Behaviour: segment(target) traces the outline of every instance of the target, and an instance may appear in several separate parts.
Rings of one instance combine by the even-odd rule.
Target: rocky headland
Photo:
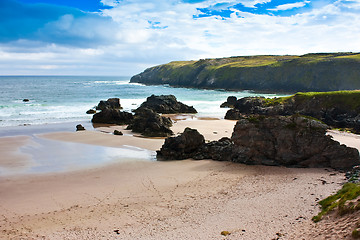
[[[357,133],[360,133],[360,91],[336,91],[334,92],[314,92],[300,93],[287,97],[274,98],[254,97],[247,97],[236,100],[233,104],[233,109],[230,109],[226,114],[225,119],[230,119],[234,120],[241,119],[244,114],[256,114],[268,116],[274,116],[279,115],[286,116],[296,114],[306,115],[318,119],[331,126],[337,128],[348,128]]]
[[[328,91],[360,89],[360,83],[357,78],[360,74],[360,53],[316,53],[299,56],[288,55],[280,56],[262,55],[264,56],[246,56],[212,59],[203,59],[196,61],[176,61],[165,64],[152,67],[147,69],[143,72],[132,77],[131,82],[141,83],[150,85],[165,84],[177,87],[188,87],[214,89],[243,90],[282,92],[315,91]]]

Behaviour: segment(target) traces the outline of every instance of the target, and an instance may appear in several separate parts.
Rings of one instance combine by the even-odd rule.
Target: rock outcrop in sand
[[[167,137],[174,134],[170,128],[172,126],[172,122],[170,118],[161,116],[152,110],[146,108],[137,109],[133,119],[127,128],[132,130],[134,132],[140,133],[145,136],[152,137]]]
[[[178,136],[174,137],[170,137],[166,139],[164,144],[158,153],[158,157],[164,156],[166,159],[179,160],[191,158],[198,152],[199,148],[201,148],[205,142],[204,136],[199,133],[196,129],[185,128],[184,132]]]
[[[203,159],[210,158],[216,160],[223,160],[248,164],[296,167],[330,167],[336,169],[348,169],[360,163],[359,153],[357,149],[347,147],[333,140],[326,133],[328,126],[318,121],[297,115],[292,116],[273,116],[269,117],[261,116],[249,116],[238,121],[234,129],[231,139],[224,138],[214,142],[200,144],[202,141],[196,141],[196,144],[193,143],[194,139],[200,139],[196,133],[194,138],[188,136],[190,132],[195,133],[196,130],[187,130],[178,137],[167,139],[158,153],[159,159],[182,159],[186,158]],[[192,147],[186,150],[187,145]]]
[[[247,97],[237,100],[234,105],[234,108],[229,110],[226,114],[225,119],[229,119],[236,120],[242,118],[242,114],[257,114],[270,116],[279,115],[286,116],[295,114],[299,114],[313,117],[322,121],[331,126],[339,128],[350,128],[356,132],[360,132],[360,91],[338,91],[336,92],[318,92],[300,93],[287,97],[274,98],[254,97]]]

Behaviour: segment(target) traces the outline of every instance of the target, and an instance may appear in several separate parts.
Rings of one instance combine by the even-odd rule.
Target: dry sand
[[[310,237],[313,230],[310,219],[320,210],[315,202],[337,191],[344,181],[344,174],[327,169],[292,169],[280,167],[250,166],[226,162],[185,160],[183,161],[159,162],[142,161],[114,163],[82,170],[53,174],[5,176],[0,177],[0,239],[298,239]],[[155,139],[137,138],[121,127],[105,127],[95,131],[44,134],[38,137],[45,139],[115,147],[127,145],[154,150],[161,148],[164,139]],[[215,140],[225,136],[230,137],[235,122],[224,120],[190,120],[177,122],[173,128],[174,132],[181,132],[187,126],[196,128],[209,140]],[[30,142],[29,137],[14,137],[12,138],[0,138],[0,150],[7,160],[0,159],[0,165],[8,164],[10,158],[19,163],[27,160],[18,149]],[[116,128],[124,132],[125,136],[115,136],[105,132],[112,132]],[[228,230],[231,234],[225,237],[220,234]]]

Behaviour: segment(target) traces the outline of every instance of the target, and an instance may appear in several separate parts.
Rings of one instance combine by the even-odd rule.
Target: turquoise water
[[[279,96],[275,94],[260,94],[248,91],[243,91],[235,92],[215,90],[206,90],[183,88],[174,88],[167,86],[148,86],[129,83],[130,77],[93,77],[71,76],[0,76],[0,127],[72,122],[90,122],[92,116],[84,113],[89,109],[97,105],[100,100],[105,100],[112,97],[117,97],[121,99],[121,104],[126,112],[136,108],[151,95],[172,94],[176,96],[178,100],[195,107],[199,112],[196,116],[203,117],[223,117],[227,109],[220,109],[219,105],[226,100],[228,96],[233,95],[238,97],[253,96]],[[29,99],[29,102],[23,102],[23,99]]]

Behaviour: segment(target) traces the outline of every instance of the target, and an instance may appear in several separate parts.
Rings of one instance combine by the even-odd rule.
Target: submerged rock
[[[152,137],[167,137],[173,135],[173,133],[170,129],[172,122],[170,118],[161,116],[152,110],[146,108],[142,108],[137,110],[132,121],[127,128],[133,130],[131,131],[140,133],[145,136]]]
[[[92,109],[88,109],[90,110],[86,111],[86,114],[95,114],[96,112],[96,110]]]
[[[186,105],[178,101],[177,100],[175,96],[171,95],[162,95],[158,96],[154,95],[149,96],[147,100],[143,103],[141,105],[136,111],[144,108],[151,109],[156,112],[159,113],[167,114],[178,113],[197,113],[197,111],[191,106]]]

